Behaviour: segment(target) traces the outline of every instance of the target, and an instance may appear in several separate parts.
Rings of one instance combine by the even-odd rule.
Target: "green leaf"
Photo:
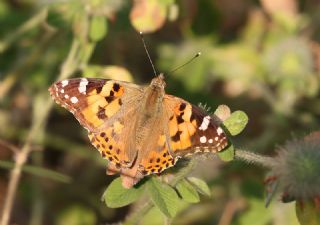
[[[147,188],[150,196],[154,204],[160,209],[162,213],[171,218],[174,217],[178,210],[179,198],[176,192],[172,187],[167,184],[160,182],[157,178],[153,177],[147,182]]]
[[[91,40],[95,42],[99,41],[104,38],[107,33],[107,29],[108,25],[107,22],[106,17],[102,16],[94,16],[91,20],[89,35]]]
[[[248,122],[248,116],[242,111],[236,111],[232,113],[231,116],[224,121],[223,124],[227,129],[232,136],[238,135],[245,127]]]
[[[22,167],[22,171],[23,171],[32,175],[38,176],[41,177],[46,178],[57,181],[65,183],[67,183],[71,182],[71,178],[70,177],[60,173],[51,170],[36,166],[26,165]],[[11,169],[14,167],[14,163],[13,162],[5,161],[0,160],[0,167],[7,169]]]
[[[186,179],[182,179],[176,186],[176,188],[178,191],[178,192],[184,201],[191,203],[196,203],[200,201],[200,199],[199,195],[196,190],[192,185],[192,184],[187,181]]]
[[[194,177],[188,177],[187,179],[196,189],[199,193],[210,197],[211,196],[211,192],[209,187],[206,182],[201,179]]]
[[[297,217],[301,225],[319,225],[320,223],[320,211],[313,202],[306,202],[300,203],[302,202],[296,202],[296,211]]]
[[[114,179],[110,185],[107,188],[102,197],[102,198],[108,207],[112,208],[116,208],[125,206],[130,204],[135,201],[143,194],[144,186],[145,185],[143,185],[129,189],[123,188],[120,176],[119,178]]]
[[[235,152],[234,147],[235,146],[231,145],[226,149],[225,149],[222,151],[218,152],[218,155],[220,159],[226,162],[228,162],[234,160],[235,156]]]

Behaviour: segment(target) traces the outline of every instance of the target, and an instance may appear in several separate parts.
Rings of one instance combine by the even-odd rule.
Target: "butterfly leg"
[[[119,167],[118,167],[112,163],[110,163],[107,165],[106,174],[109,175],[113,175],[119,173],[120,171]]]

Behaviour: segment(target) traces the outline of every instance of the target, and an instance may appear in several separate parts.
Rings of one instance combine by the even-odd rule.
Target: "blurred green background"
[[[315,0],[240,0],[236,1],[228,0],[148,0],[135,1],[113,0],[68,0],[64,1],[26,0],[1,0],[0,8],[0,210],[4,203],[10,178],[10,169],[14,166],[15,154],[10,149],[29,147],[26,164],[22,172],[12,213],[11,224],[37,224],[77,225],[117,223],[125,219],[129,213],[142,207],[143,199],[127,207],[116,209],[107,208],[100,200],[105,189],[115,177],[105,175],[105,162],[89,143],[86,132],[66,110],[53,104],[47,89],[55,80],[70,77],[100,77],[131,81],[140,84],[148,84],[154,76],[137,30],[144,31],[146,41],[157,71],[166,73],[191,58],[198,52],[202,52],[201,57],[167,77],[167,93],[181,97],[195,104],[205,103],[214,110],[219,104],[226,104],[233,110],[244,110],[249,117],[249,123],[244,132],[233,140],[235,146],[266,155],[274,155],[278,147],[294,136],[304,135],[319,128],[320,104],[319,92],[320,66],[320,2]],[[172,224],[265,225],[298,225],[293,204],[284,204],[275,199],[268,208],[264,208],[264,189],[263,182],[266,171],[255,166],[236,161],[225,163],[212,156],[202,160],[192,175],[206,179],[213,197],[202,197],[201,202],[193,205],[184,204]],[[163,217],[157,209],[152,209],[139,224],[163,224]]]

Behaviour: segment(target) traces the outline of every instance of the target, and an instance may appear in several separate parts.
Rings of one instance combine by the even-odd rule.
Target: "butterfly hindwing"
[[[119,171],[121,167],[122,168],[131,167],[132,164],[137,153],[135,144],[133,136],[135,132],[133,124],[136,119],[136,112],[134,107],[130,112],[128,112],[121,117],[117,120],[110,126],[96,133],[89,133],[89,137],[93,146],[97,148],[101,154],[102,157],[108,159],[109,162],[116,166]]]
[[[145,144],[142,149],[143,150],[140,154],[141,159],[139,162],[139,166],[142,173],[146,175],[154,173],[160,173],[166,169],[174,165],[175,163],[175,159],[169,152],[169,144],[167,141],[165,133],[165,127],[168,125],[164,122],[162,117],[159,117],[156,123],[156,127],[153,128],[149,136],[150,138]]]

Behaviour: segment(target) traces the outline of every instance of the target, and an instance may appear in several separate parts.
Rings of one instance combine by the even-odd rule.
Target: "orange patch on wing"
[[[173,118],[169,121],[169,132],[170,136],[171,136],[175,135],[178,130],[178,125],[176,116],[174,114]]]
[[[124,88],[118,84],[117,83],[118,87],[116,91],[113,89],[115,82],[108,82],[102,87],[102,91],[98,94],[96,89],[92,90],[88,95],[87,100],[87,104],[88,106],[82,110],[82,114],[83,114],[85,120],[89,122],[93,127],[97,127],[101,126],[104,122],[103,115],[104,115],[106,119],[111,117],[117,113],[120,109],[121,105],[120,102],[121,102],[120,98],[123,94],[124,92]],[[110,96],[110,92],[113,92],[113,96],[114,98],[112,101],[108,103],[108,102],[105,97],[106,97]],[[101,108],[105,111],[100,113],[100,119],[98,116],[99,111]]]
[[[114,100],[105,107],[105,112],[106,116],[110,118],[112,116],[117,112],[118,112],[121,106],[118,100]]]
[[[98,127],[104,123],[104,120],[98,118],[97,114],[99,109],[99,105],[100,107],[104,107],[105,106],[101,106],[99,101],[98,100],[97,104],[94,104],[87,107],[82,111],[82,114],[85,120],[89,122],[89,123],[93,125],[93,127]]]
[[[150,151],[149,155],[147,157],[143,158],[140,164],[144,169],[144,171],[146,174],[159,173],[168,168],[174,165],[174,159],[168,152],[167,146],[166,148],[165,146],[161,152],[157,151]]]
[[[180,131],[179,140],[173,140],[171,139],[170,145],[172,150],[174,151],[187,149],[192,146],[191,139],[191,137],[195,134],[196,130],[196,120],[190,121],[192,113],[192,107],[190,104],[186,104],[186,106],[181,112],[180,108],[180,104],[179,104],[175,107],[174,112],[174,118],[169,122],[169,126],[170,134],[171,138],[176,135],[177,131]],[[182,112],[183,114],[181,118],[182,118],[183,122],[178,124],[177,119],[181,114]]]
[[[158,142],[159,147],[160,146],[164,146],[166,140],[165,135],[160,135]]]
[[[109,96],[109,94],[112,89],[114,82],[113,82],[107,81],[109,82],[106,82],[103,86],[101,91],[100,94],[105,97],[105,96]]]
[[[129,160],[127,156],[124,151],[124,145],[115,141],[113,137],[113,133],[116,133],[115,129],[121,130],[123,128],[119,128],[124,125],[118,124],[98,134],[95,134],[89,133],[89,138],[94,147],[98,149],[102,156],[104,158],[118,167],[126,166],[124,162]]]
[[[116,121],[113,126],[114,130],[114,132],[118,134],[119,133],[120,133],[124,126],[123,124],[122,124],[118,121]]]

